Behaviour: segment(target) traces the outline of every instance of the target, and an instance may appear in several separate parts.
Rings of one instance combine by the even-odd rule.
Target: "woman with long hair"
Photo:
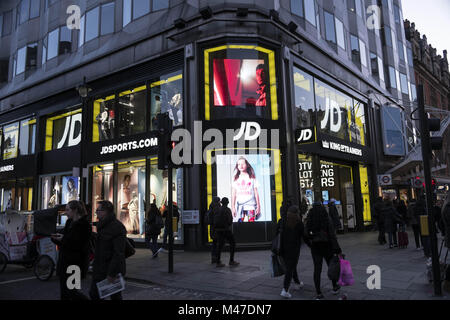
[[[245,157],[240,157],[235,166],[233,173],[234,175],[232,185],[231,210],[234,218],[238,217],[238,222],[253,222],[259,218],[261,214],[261,210],[258,189],[259,185],[256,179],[255,171]]]
[[[300,217],[298,206],[290,206],[287,210],[287,214],[280,219],[277,226],[277,233],[281,232],[281,248],[280,253],[284,261],[286,269],[284,279],[283,288],[280,295],[286,298],[290,298],[293,296],[288,292],[292,278],[294,281],[294,289],[299,289],[303,287],[303,283],[299,279],[297,271],[297,266],[300,254],[300,250],[303,238],[309,245],[309,240],[304,238],[304,226]]]
[[[66,214],[68,218],[62,233],[56,233],[51,236],[53,242],[59,246],[59,257],[56,270],[60,281],[60,286],[61,300],[85,300],[89,299],[80,290],[74,289],[67,288],[67,280],[70,274],[67,274],[67,267],[74,265],[79,266],[81,273],[81,278],[85,278],[89,264],[89,242],[91,235],[91,226],[88,220],[86,209],[82,201],[72,200],[66,206]]]
[[[324,206],[319,202],[315,202],[310,210],[309,210],[306,221],[306,232],[307,236],[310,240],[311,245],[310,245],[314,268],[314,281],[317,297],[316,295],[316,300],[324,299],[320,286],[323,260],[324,259],[328,266],[333,255],[341,255],[342,251],[338,243],[332,222]],[[333,287],[333,294],[339,294],[340,287],[337,283],[337,281],[332,281]]]

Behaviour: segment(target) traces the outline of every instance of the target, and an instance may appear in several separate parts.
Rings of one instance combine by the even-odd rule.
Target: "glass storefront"
[[[80,143],[81,137],[82,109],[77,109],[72,111],[66,112],[49,117],[46,122],[45,149],[45,151],[54,150],[74,146]]]
[[[52,208],[58,205],[65,204],[73,200],[79,200],[79,177],[75,177],[70,173],[64,173],[66,174],[50,175],[41,177],[41,192],[40,197],[41,201],[40,208],[45,209]]]
[[[312,207],[313,202],[316,200],[321,201],[326,207],[333,198],[341,219],[342,225],[350,229],[354,229],[356,225],[355,191],[354,189],[352,167],[350,166],[320,159],[320,189],[321,199],[314,199],[314,174],[312,157],[304,154],[298,154],[299,168],[299,174],[302,200],[305,200],[308,205],[308,209]],[[367,205],[369,206],[364,208],[366,211],[365,218],[370,220],[370,200]],[[363,195],[364,200],[367,200]],[[368,192],[368,190],[363,190]]]
[[[1,211],[5,211],[8,209],[15,209],[15,205],[14,201],[16,193],[15,186],[15,180],[3,180],[1,183],[0,187],[1,193]]]
[[[167,170],[159,170],[157,164],[157,157],[149,159],[139,159],[120,161],[96,165],[92,166],[92,188],[91,193],[93,206],[92,211],[93,222],[97,220],[95,213],[96,208],[99,201],[106,200],[113,202],[116,201],[116,216],[123,223],[127,230],[128,236],[135,239],[145,239],[145,212],[149,209],[150,204],[154,202],[162,214],[167,207],[168,191],[168,177]],[[174,228],[174,239],[175,243],[182,243],[183,239],[183,231],[181,217],[181,211],[183,207],[182,200],[182,169],[173,169],[173,184],[171,188],[172,192],[174,205],[177,205],[180,211],[180,217],[176,219],[173,224]],[[159,238],[162,240],[162,236],[164,232],[164,227]],[[147,166],[146,161],[149,161],[148,167],[150,171],[146,171]]]

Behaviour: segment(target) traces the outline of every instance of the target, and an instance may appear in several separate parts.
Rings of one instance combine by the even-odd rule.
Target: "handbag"
[[[126,238],[125,245],[125,258],[128,258],[135,254],[135,252],[136,252],[134,247],[131,243],[130,239]]]
[[[329,263],[328,270],[328,278],[332,281],[338,281],[340,276],[340,260],[338,256],[337,255],[333,255]]]
[[[279,277],[285,274],[285,268],[284,261],[281,256],[275,255],[277,254],[272,254],[271,257],[271,268],[270,266],[271,273],[271,277]]]
[[[340,261],[340,275],[338,283],[341,286],[350,286],[354,284],[354,279],[350,263],[349,261],[341,258]]]

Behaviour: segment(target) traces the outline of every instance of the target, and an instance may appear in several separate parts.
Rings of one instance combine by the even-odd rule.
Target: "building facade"
[[[71,29],[66,26],[72,15],[66,13],[73,0],[23,0],[1,2],[0,7],[2,21],[1,42],[0,125],[2,132],[2,154],[0,178],[2,209],[31,210],[46,208],[78,198],[90,204],[94,220],[96,202],[105,199],[114,202],[117,216],[126,225],[130,238],[143,239],[145,210],[152,201],[162,208],[166,206],[169,191],[182,213],[175,225],[175,244],[191,249],[199,248],[210,240],[202,218],[213,196],[228,197],[234,216],[233,230],[239,245],[265,244],[272,239],[283,199],[292,198],[295,203],[336,200],[345,232],[370,227],[373,199],[382,194],[377,177],[404,160],[405,155],[415,146],[414,126],[409,117],[415,91],[414,73],[407,51],[411,46],[405,37],[400,1],[263,0],[259,1],[189,0],[152,0],[80,1],[79,28]],[[182,140],[191,141],[192,150],[183,151],[182,158],[193,165],[173,169],[174,182],[169,187],[167,171],[157,169],[158,142],[156,116],[160,113],[168,113],[175,129],[185,129]],[[85,98],[81,88],[89,89]]]

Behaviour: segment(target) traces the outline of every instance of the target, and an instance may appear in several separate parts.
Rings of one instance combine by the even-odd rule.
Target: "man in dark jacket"
[[[380,245],[382,245],[386,244],[385,232],[385,228],[384,219],[382,213],[383,205],[384,207],[383,202],[381,197],[378,197],[374,205],[374,209],[375,213],[374,217],[376,220],[377,225],[379,233],[378,237],[378,241]]]
[[[408,220],[412,227],[414,235],[416,247],[416,250],[421,250],[421,241],[420,222],[420,218],[417,214],[421,215],[420,214],[420,210],[416,209],[416,203],[415,199],[413,199],[409,201],[408,205],[407,214]]]
[[[92,283],[90,290],[90,296],[92,300],[98,300],[99,296],[96,284],[105,279],[112,283],[117,278],[119,273],[124,277],[126,270],[125,256],[126,236],[127,232],[125,227],[115,216],[113,204],[109,201],[100,201],[96,213],[99,220],[97,224],[97,239],[95,249],[95,255],[93,267]],[[111,295],[111,300],[122,300],[121,292]]]
[[[166,202],[165,209],[162,216],[164,219],[164,224],[165,226],[163,236],[163,247],[167,247],[167,243],[169,235],[169,230],[171,221],[168,219],[169,215],[169,208],[167,203]],[[177,223],[178,223],[180,215],[177,205],[174,202],[173,205],[172,217],[176,219]],[[165,249],[160,250],[165,252]]]
[[[161,232],[163,225],[163,220],[161,216],[160,210],[156,207],[156,200],[154,200],[149,209],[147,213],[146,222],[146,233],[145,238],[147,245],[152,251],[152,257],[155,258],[158,256],[159,250],[158,246],[157,239]]]
[[[230,245],[230,253],[229,266],[236,266],[240,264],[234,260],[235,240],[231,228],[233,221],[232,212],[227,206],[229,202],[228,198],[224,197],[221,201],[222,205],[214,217],[214,227],[218,243],[216,258],[217,256],[217,267],[223,267],[226,265],[221,262],[221,252],[226,241],[228,241]]]
[[[214,221],[214,215],[217,213],[221,206],[219,197],[213,197],[213,199],[206,214],[206,218],[205,223],[210,226],[210,238],[212,239],[211,258],[211,263],[213,264],[217,263],[217,255],[216,257],[217,249],[217,237],[215,236]]]
[[[397,233],[397,227],[396,218],[398,214],[395,208],[394,208],[392,200],[388,199],[384,199],[384,206],[381,211],[384,221],[385,230],[388,234],[389,244],[389,248],[398,247],[397,238],[396,231]]]

